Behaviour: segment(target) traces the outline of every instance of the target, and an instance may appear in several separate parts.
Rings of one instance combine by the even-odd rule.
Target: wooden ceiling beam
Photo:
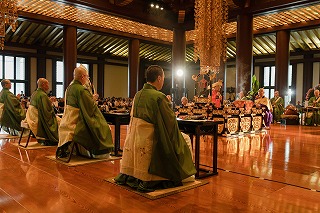
[[[95,47],[95,48],[90,51],[93,52],[97,52],[98,54],[102,54],[104,50],[105,46],[107,46],[107,43],[113,39],[113,37],[105,37],[104,40],[102,40],[100,44]]]
[[[76,28],[80,29],[84,29],[87,31],[92,31],[99,32],[103,34],[107,34],[124,38],[131,39],[138,39],[143,41],[147,41],[155,43],[159,43],[167,45],[172,45],[172,42],[168,42],[151,38],[149,38],[133,34],[118,31],[107,29],[102,27],[98,27],[86,24],[80,23],[75,22],[67,20],[55,18],[43,16],[42,15],[19,11],[19,17],[27,19],[31,21],[36,20],[42,20],[44,24],[45,23],[51,23],[56,25],[60,25],[60,27],[64,26],[65,25],[78,27]]]
[[[55,48],[62,48],[63,42],[63,36],[60,37],[60,38],[56,40],[56,41],[52,46]]]
[[[51,39],[50,38],[50,42],[48,44],[49,46],[54,47],[57,42],[58,41],[62,38],[63,40],[63,30],[59,29],[61,30]]]
[[[227,42],[227,46],[228,46],[234,55],[236,52],[236,45],[235,47],[236,43],[235,42],[231,43],[233,42]]]
[[[148,58],[152,57],[152,55],[154,59],[156,57],[162,55],[162,52],[167,52],[168,50],[168,48],[158,47],[160,46],[156,47],[154,47],[156,48],[151,50],[151,51],[146,52],[145,57]]]
[[[256,47],[258,51],[260,51],[262,55],[269,54],[275,53],[272,51],[270,51],[266,48],[264,47],[266,46],[262,41],[261,43],[260,39],[255,38],[253,41],[253,46],[255,46]],[[261,54],[256,54],[259,55]]]
[[[112,50],[109,52],[114,55],[118,55],[119,53],[120,52],[121,52],[125,49],[127,49],[127,52],[129,47],[128,45],[128,41],[124,41],[122,42],[116,47]]]
[[[309,41],[311,41],[303,31],[297,31],[296,33],[298,34],[302,41],[309,49],[313,49],[314,48],[310,45]]]
[[[23,42],[24,44],[26,40],[30,38],[30,37],[37,27],[38,26],[36,26],[32,24],[30,24],[24,31],[20,36],[18,40],[18,42],[23,44]]]
[[[262,48],[269,54],[275,54],[276,52],[276,41],[275,41],[268,35],[260,37],[256,37],[259,39],[259,43],[260,43]],[[276,40],[276,37],[275,39]]]
[[[128,48],[124,48],[119,52],[116,54],[123,57],[127,57],[128,59]]]
[[[252,48],[253,54],[253,56],[260,55],[264,54],[258,50],[255,46],[254,44]]]
[[[77,32],[77,45],[81,44],[82,42],[86,40],[86,37],[87,39],[90,35],[90,33],[82,32]]]
[[[118,17],[124,18],[142,23],[164,28],[172,30],[177,24],[177,20],[176,15],[172,10],[166,10],[164,15],[160,16],[153,15],[148,12],[150,9],[148,4],[146,4],[144,0],[140,1],[136,0],[127,5],[120,7],[116,5],[112,4],[106,0],[85,0],[87,1],[81,0],[54,0],[61,3],[72,5],[77,7],[84,8]]]
[[[164,49],[160,52],[158,53],[160,54],[152,59],[157,60],[163,60],[163,57],[164,59],[166,55],[170,55],[170,56],[167,57],[166,61],[167,59],[170,60],[171,60],[171,56],[171,50]],[[168,59],[169,57],[170,59]]]
[[[313,5],[319,3],[319,0],[278,0],[274,1],[266,0],[260,0],[258,1],[251,1],[250,10],[250,12],[254,15],[263,15],[278,12],[284,10],[293,9],[295,8],[308,6]]]
[[[50,43],[47,41],[51,41],[51,38],[55,36],[57,34],[59,34],[59,30],[62,30],[58,28],[53,28],[52,31],[50,31],[48,35],[42,40],[41,46],[45,46],[48,44],[46,43]]]
[[[81,51],[87,52],[87,51],[92,45],[93,47],[95,43],[100,40],[102,36],[100,35],[95,35],[92,39],[83,45],[82,45],[78,48],[80,52]]]
[[[112,51],[112,49],[116,47],[122,43],[123,42],[122,39],[120,40],[115,40],[115,42],[110,46],[109,46],[106,48],[105,49],[103,53],[104,54]]]
[[[319,29],[311,29],[312,33],[314,34],[316,38],[319,42],[320,44],[320,36]],[[319,45],[318,48],[320,47]]]
[[[226,53],[228,58],[235,58],[235,55],[234,55],[229,51],[228,50],[229,47],[227,47],[227,53]]]
[[[147,52],[155,46],[153,45],[147,44],[149,45],[145,45],[144,47],[141,47],[139,52],[144,55],[145,53],[146,52]]]
[[[311,42],[312,42],[315,47],[315,48],[311,48],[314,49],[316,48],[317,49],[319,48],[320,41],[319,43],[319,38],[317,38],[315,34],[314,34],[312,30],[307,30],[305,31],[306,35]]]
[[[318,27],[320,24],[320,20],[314,20],[312,21],[304,22],[287,25],[286,25],[275,27],[263,29],[258,30],[253,32],[254,35],[264,34],[273,33],[281,30],[285,30],[302,29],[309,29],[313,27]]]
[[[39,24],[35,23],[34,24],[36,27],[33,32],[29,35],[29,38],[26,43],[28,44],[32,44],[34,40],[36,40],[41,33],[42,31],[46,29],[46,26],[44,25]]]
[[[84,39],[77,39],[77,47],[83,46],[82,45],[87,43],[91,41],[90,40],[95,36],[92,32],[91,34],[89,33],[85,33],[86,35],[82,38]]]
[[[254,48],[258,51],[260,52],[258,53],[257,54],[257,55],[262,54],[270,53],[265,49],[264,49],[259,41],[255,39],[254,38],[252,43]]]
[[[145,57],[151,60],[162,60],[171,61],[171,50],[164,49],[161,54],[151,55],[150,54]],[[167,59],[162,59],[165,58]]]
[[[40,35],[38,35],[36,39],[30,44],[32,45],[36,45],[39,40],[40,40],[40,41],[50,33],[51,26],[46,26],[44,30],[40,31],[41,32]]]
[[[103,42],[105,38],[105,36],[100,35],[96,35],[99,36],[99,39],[95,41],[95,42],[94,44],[89,46],[89,47],[85,49],[85,52],[89,52],[94,49],[102,45]]]
[[[299,48],[303,49],[301,50],[306,50],[304,46],[300,44],[302,43],[300,42],[298,36],[294,35],[297,33],[295,32],[291,32],[290,34],[294,41],[298,44]]]
[[[13,42],[16,42],[19,38],[20,36],[19,35],[23,33],[23,32],[26,28],[26,24],[28,27],[30,24],[31,23],[27,23],[21,22],[15,31],[10,37],[9,40]]]

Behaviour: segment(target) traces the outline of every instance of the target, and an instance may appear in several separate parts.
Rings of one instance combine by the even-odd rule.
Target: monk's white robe
[[[120,173],[132,176],[139,179],[143,181],[167,180],[167,179],[156,175],[150,174],[148,171],[151,160],[152,152],[153,148],[154,130],[153,124],[147,122],[139,118],[131,117],[131,121],[129,126],[127,135],[123,149],[123,157],[121,163]],[[191,141],[188,135],[182,133],[183,136],[189,148],[192,154],[192,148]],[[195,180],[193,175],[191,178],[187,178],[182,182]]]

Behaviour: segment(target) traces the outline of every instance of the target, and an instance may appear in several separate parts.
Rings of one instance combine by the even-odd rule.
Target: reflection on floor
[[[50,160],[44,157],[55,153],[55,147],[50,147],[38,150],[25,150],[12,145],[17,139],[0,139],[0,209],[4,212],[140,212],[320,212],[320,127],[292,126],[284,126],[276,123],[265,133],[254,135],[246,135],[239,137],[218,137],[218,175],[206,178],[210,183],[201,187],[156,200],[149,200],[109,183],[103,180],[119,173],[120,161],[102,162],[74,167],[68,167]],[[202,137],[200,159],[201,163],[210,164],[212,160],[212,137]],[[126,126],[121,126],[121,144],[123,145],[126,132]]]

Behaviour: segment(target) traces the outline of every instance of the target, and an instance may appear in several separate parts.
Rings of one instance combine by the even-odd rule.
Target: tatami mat
[[[171,195],[181,192],[199,187],[203,185],[208,184],[208,181],[201,180],[197,180],[190,182],[183,183],[183,186],[176,187],[172,188],[156,190],[154,192],[150,192],[146,193],[139,192],[130,187],[126,185],[119,185],[115,183],[114,177],[112,178],[104,179],[109,182],[125,189],[134,193],[135,193],[152,200],[157,199]]]
[[[9,134],[0,134],[0,139],[8,139],[19,138],[19,136],[13,136]]]
[[[82,165],[86,164],[99,162],[108,161],[120,160],[121,158],[122,157],[118,157],[110,156],[109,158],[105,159],[93,159],[82,157],[77,155],[73,155],[69,163],[64,162],[60,160],[57,160],[55,155],[51,155],[53,156],[45,156],[48,158],[62,164],[69,166],[75,166]]]
[[[21,142],[20,144],[21,146],[18,145],[18,141],[16,140],[15,142],[11,143],[9,144],[11,144],[18,147],[25,149],[42,149],[47,148],[56,147],[58,146],[46,146],[42,145],[36,141],[30,141],[27,147],[26,148],[24,147],[26,143],[25,142]]]

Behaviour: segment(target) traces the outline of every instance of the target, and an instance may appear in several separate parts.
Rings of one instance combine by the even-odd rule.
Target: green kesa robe
[[[58,138],[58,124],[56,116],[50,100],[44,90],[39,88],[31,95],[30,105],[27,112],[26,119],[29,126],[32,131],[37,137],[43,138],[50,141],[48,144],[52,145],[53,144],[58,144],[59,139]]]
[[[143,88],[135,95],[132,115],[126,140],[123,152],[123,158],[120,173],[115,180],[120,184],[124,184],[125,178],[128,185],[130,181],[126,176],[135,178],[145,182],[164,180],[169,180],[175,182],[180,182],[184,179],[189,177],[196,173],[190,150],[178,127],[175,115],[166,96],[151,85],[146,83]],[[147,165],[147,171],[143,171],[140,166],[145,163],[142,159],[149,159],[150,163]],[[145,158],[140,157],[149,154],[151,156],[145,156]],[[141,143],[145,145],[140,147]]]
[[[2,127],[4,127],[16,130],[21,131],[21,121],[25,118],[26,114],[20,103],[20,100],[12,93],[7,88],[3,88],[1,92],[0,93],[0,108],[3,108],[2,113],[0,116],[0,120]]]
[[[284,112],[284,102],[283,98],[279,97],[273,97],[270,101],[273,107],[273,116],[274,120],[278,122],[279,120],[280,122],[281,116]]]
[[[112,137],[111,133],[110,128],[102,114],[95,103],[89,91],[78,81],[74,80],[69,86],[66,91],[66,104],[64,112],[59,128],[59,141],[58,148],[69,142],[73,141],[79,144],[89,151],[95,155],[100,155],[108,153],[112,151],[114,146],[112,141]]]
[[[308,113],[306,115],[305,124],[308,125],[312,125],[317,124],[315,125],[320,125],[320,112],[319,110],[314,112],[314,111],[308,108]],[[318,97],[318,98],[314,96],[310,98],[308,102],[308,106],[319,107],[320,107],[320,97]],[[315,104],[313,103],[316,102]]]

